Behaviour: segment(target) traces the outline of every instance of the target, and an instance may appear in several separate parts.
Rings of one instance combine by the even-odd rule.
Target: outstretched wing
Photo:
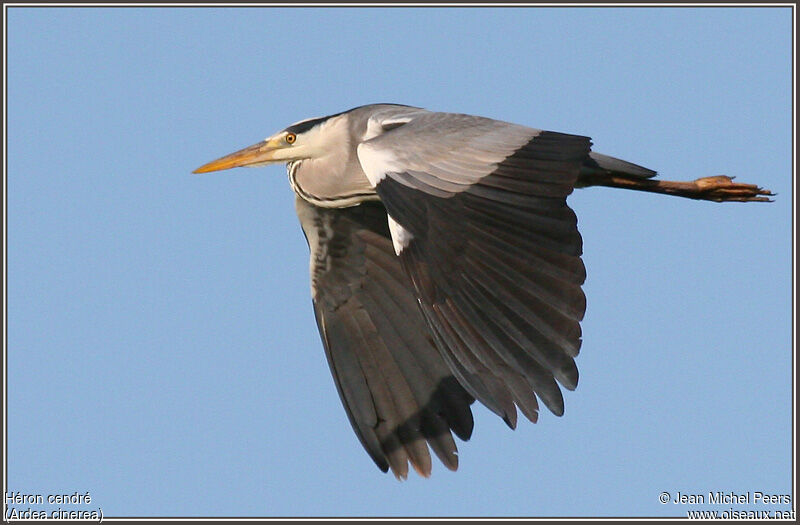
[[[386,209],[378,202],[367,202],[351,208],[331,209],[316,207],[297,197],[296,210],[309,245],[313,306],[330,368],[349,419],[364,448],[383,472],[390,468],[397,477],[406,478],[409,461],[422,476],[431,474],[431,462],[428,445],[448,468],[455,470],[458,464],[457,449],[451,431],[464,440],[469,439],[474,425],[470,405],[474,400],[458,383],[436,349],[416,301],[412,286],[393,250],[388,228]]]
[[[500,415],[513,428],[516,424],[516,405],[533,422],[538,418],[538,397],[554,414],[562,415],[564,407],[560,387],[575,389],[579,375],[573,358],[579,353],[581,332],[579,323],[585,311],[585,298],[581,288],[586,273],[580,257],[582,246],[575,215],[565,202],[591,149],[588,137],[548,132],[469,115],[422,112],[400,124],[393,122],[381,130],[381,121],[369,122],[374,136],[357,146],[360,163],[388,212],[395,249],[412,281],[424,315],[448,364],[469,393]]]

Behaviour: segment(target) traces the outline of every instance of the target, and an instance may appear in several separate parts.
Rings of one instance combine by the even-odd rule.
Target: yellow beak
[[[273,139],[269,141],[263,141],[210,162],[194,170],[193,173],[204,173],[228,169],[236,167],[254,166],[267,164],[274,161],[274,152],[280,148]]]

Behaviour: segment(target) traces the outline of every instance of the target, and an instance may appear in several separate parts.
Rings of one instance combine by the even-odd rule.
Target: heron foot
[[[697,198],[719,202],[729,201],[752,202],[774,202],[769,197],[776,195],[770,191],[756,185],[732,182],[734,177],[720,175],[707,177],[699,178],[694,181],[698,191]]]

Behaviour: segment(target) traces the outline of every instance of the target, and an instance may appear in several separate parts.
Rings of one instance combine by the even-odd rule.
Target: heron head
[[[256,167],[270,164],[294,161],[320,157],[329,149],[331,136],[326,131],[329,117],[318,119],[310,119],[296,123],[262,141],[212,161],[196,169],[193,173],[203,173],[228,169],[236,167]]]

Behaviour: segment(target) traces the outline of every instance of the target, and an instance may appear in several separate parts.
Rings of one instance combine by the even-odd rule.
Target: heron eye
[[[288,144],[292,144],[295,143],[296,139],[296,135],[293,133],[288,133],[285,138],[285,140]]]

